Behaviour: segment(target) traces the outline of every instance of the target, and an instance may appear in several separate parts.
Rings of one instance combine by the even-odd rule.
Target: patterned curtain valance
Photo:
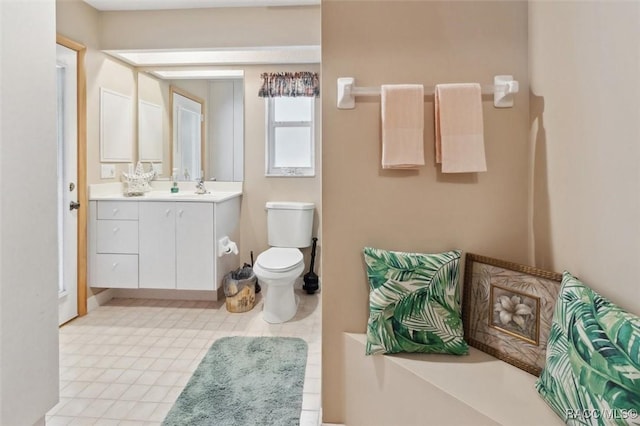
[[[281,73],[263,73],[261,76],[263,82],[258,95],[260,97],[315,97],[319,96],[319,78],[317,73],[309,72],[283,72]]]

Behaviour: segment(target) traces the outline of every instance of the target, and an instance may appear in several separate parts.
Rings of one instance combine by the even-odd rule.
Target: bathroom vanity
[[[211,185],[210,193],[195,194],[192,182],[180,182],[183,187],[177,194],[162,186],[141,196],[125,197],[120,190],[113,191],[119,184],[91,185],[89,198],[88,245],[88,282],[90,286],[104,288],[195,290],[217,291],[221,288],[224,275],[239,266],[239,256],[233,253],[221,253],[218,242],[225,237],[237,241],[239,237],[239,225],[241,188]]]

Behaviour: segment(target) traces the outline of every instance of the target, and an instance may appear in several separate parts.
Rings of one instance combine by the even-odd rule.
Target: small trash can
[[[223,287],[226,298],[226,307],[229,312],[236,313],[241,313],[251,310],[255,305],[255,287],[257,279],[251,266],[245,266],[225,275],[223,282]]]

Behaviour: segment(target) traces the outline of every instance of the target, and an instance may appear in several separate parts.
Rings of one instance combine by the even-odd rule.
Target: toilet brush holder
[[[310,265],[310,269],[308,273],[304,275],[303,279],[304,281],[303,289],[309,294],[314,294],[318,290],[319,286],[319,277],[315,274],[314,269],[316,250],[317,239],[315,236],[312,240],[312,248]]]

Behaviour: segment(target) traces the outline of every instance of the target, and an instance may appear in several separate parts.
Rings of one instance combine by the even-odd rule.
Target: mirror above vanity
[[[244,181],[245,95],[245,72],[253,76],[285,64],[290,69],[320,63],[320,48],[316,45],[266,46],[235,49],[224,48],[196,49],[107,50],[103,51],[133,73],[136,86],[134,124],[136,143],[131,162],[141,161],[147,171],[150,163],[154,165],[161,179],[169,179],[175,169],[180,180],[194,180],[202,176],[208,181],[240,182]],[[178,109],[174,97],[174,93],[201,100],[201,117],[200,136],[197,135],[197,113],[191,114]],[[190,138],[190,142],[177,143],[179,137]],[[111,178],[119,176],[117,172],[101,178]],[[278,72],[283,69],[272,69]]]
[[[141,162],[162,163],[161,177],[169,177],[176,171],[179,180],[198,180],[203,173],[204,180],[239,182],[243,181],[244,107],[244,72],[240,70],[199,69],[166,71],[149,69],[137,72],[138,88],[138,157]]]

